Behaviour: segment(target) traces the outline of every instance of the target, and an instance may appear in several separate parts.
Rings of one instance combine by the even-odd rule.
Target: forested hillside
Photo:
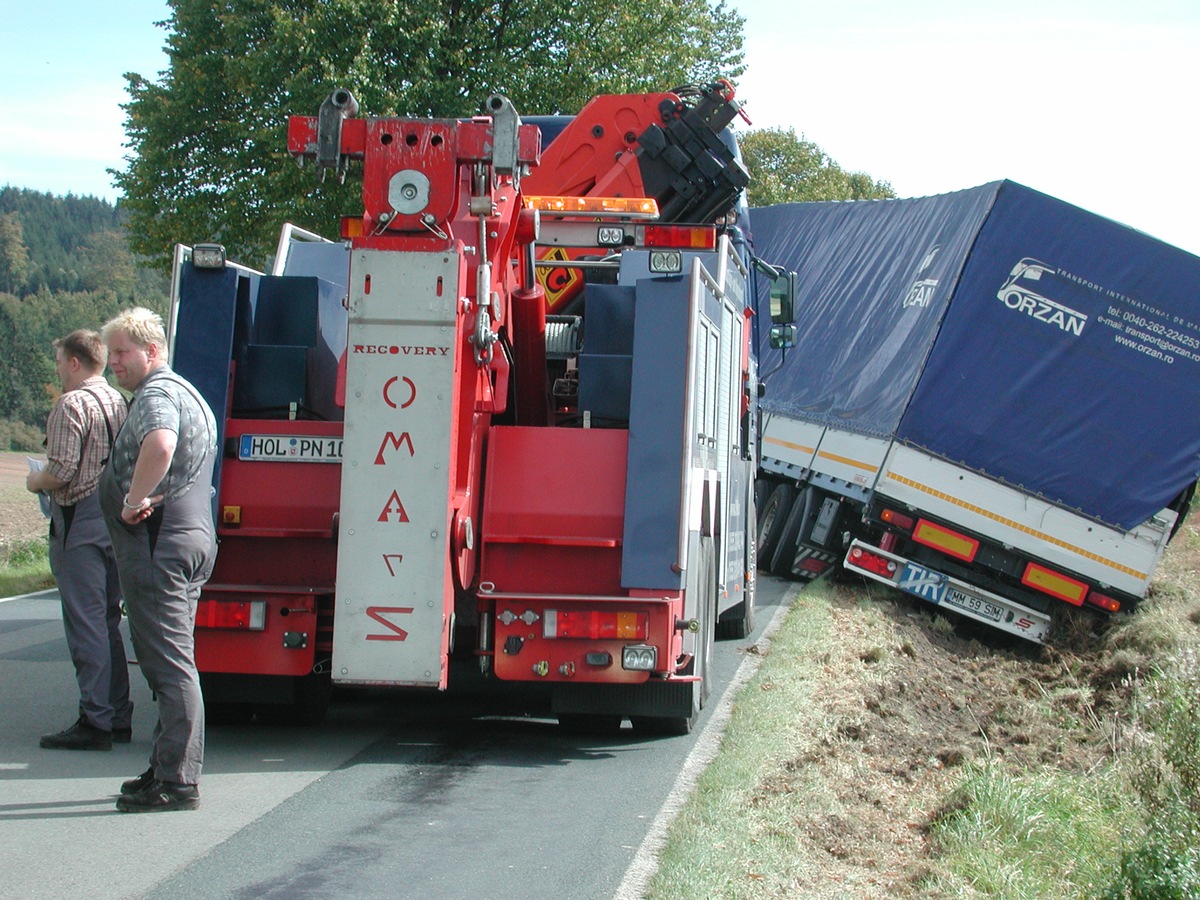
[[[141,304],[165,313],[168,287],[166,277],[141,265],[128,246],[122,210],[99,198],[70,196],[63,197],[12,187],[0,188],[0,450],[39,450],[46,416],[58,393],[51,341],[78,327],[96,328],[122,308]]]

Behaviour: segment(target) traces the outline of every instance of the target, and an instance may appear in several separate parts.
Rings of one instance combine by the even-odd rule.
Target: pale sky
[[[817,144],[842,167],[889,181],[900,196],[921,196],[958,190],[1007,178],[1148,233],[1200,255],[1200,179],[1194,171],[1200,134],[1195,93],[1200,83],[1200,0],[842,0],[726,0],[747,18],[747,71],[737,90],[755,127],[790,127]],[[103,5],[85,0],[0,0],[0,184],[117,200],[107,168],[123,168],[124,71],[155,78],[166,64],[162,49],[166,33],[152,24],[168,16],[164,0],[125,0]]]

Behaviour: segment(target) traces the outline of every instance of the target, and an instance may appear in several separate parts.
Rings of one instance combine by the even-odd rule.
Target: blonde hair
[[[107,344],[113,331],[125,334],[135,343],[142,347],[155,344],[161,355],[165,355],[167,348],[167,341],[162,316],[144,307],[132,307],[121,312],[104,324],[101,330],[101,338]]]

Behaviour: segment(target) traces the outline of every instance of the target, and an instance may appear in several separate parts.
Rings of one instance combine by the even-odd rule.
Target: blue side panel
[[[678,543],[682,516],[681,473],[684,442],[689,311],[689,285],[682,280],[666,282],[644,280],[638,282],[633,345],[633,361],[621,582],[626,589],[681,590],[681,574],[671,568],[678,564]]]
[[[217,270],[198,269],[186,264],[180,270],[180,297],[175,329],[176,335],[187,335],[186,339],[176,341],[171,367],[200,391],[214,413],[218,429],[218,451],[213,474],[213,485],[219,486],[223,456],[225,416],[229,399],[229,373],[238,304],[239,278],[237,270],[229,268]],[[216,500],[214,493],[214,517]]]
[[[798,273],[797,346],[784,354],[782,369],[772,372],[780,362],[781,352],[760,346],[760,371],[765,376],[766,393],[760,407],[765,411],[888,438],[896,428],[917,381],[974,240],[997,194],[998,183],[950,194],[907,200],[802,203],[750,209],[750,221],[757,256]]]
[[[1005,181],[966,267],[898,436],[931,452],[1126,530],[1165,507],[1200,474],[1200,259],[1133,230],[1017,184]]]

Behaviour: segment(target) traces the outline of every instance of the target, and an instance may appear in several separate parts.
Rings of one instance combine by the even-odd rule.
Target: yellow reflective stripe
[[[867,463],[850,458],[830,453],[826,451],[820,451],[817,455],[823,458],[872,473],[877,473],[880,467],[871,465]]]
[[[1079,547],[1035,529],[987,510],[931,487],[889,471],[887,477],[907,486],[1018,531],[1024,533],[1121,572],[1143,580],[1148,578],[1147,574]]]
[[[815,452],[815,448],[805,446],[769,436],[764,436],[763,443],[773,444],[795,450],[810,455]]]

